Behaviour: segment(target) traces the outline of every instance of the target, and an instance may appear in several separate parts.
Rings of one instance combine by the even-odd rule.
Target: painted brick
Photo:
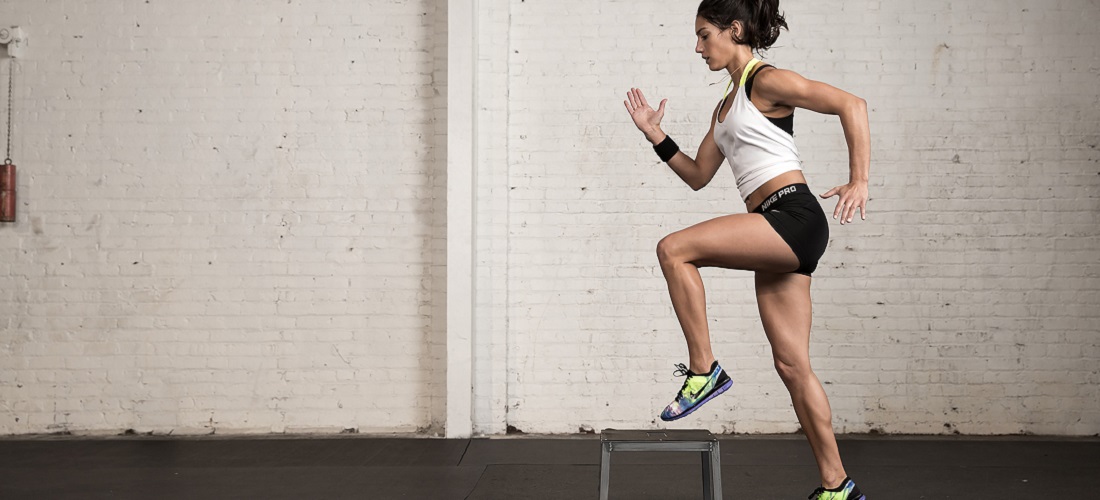
[[[446,363],[446,2],[116,2],[89,8],[87,1],[52,0],[0,3],[0,16],[28,30],[31,49],[17,67],[14,159],[20,166],[20,221],[0,228],[0,434],[157,432],[173,434],[295,432],[441,432],[446,400]],[[767,54],[769,61],[868,99],[873,142],[870,220],[832,227],[831,243],[814,280],[813,364],[830,397],[837,432],[1097,435],[1100,220],[1100,102],[1095,3],[1082,0],[985,2],[827,2],[782,4],[791,28]],[[661,236],[702,220],[744,210],[725,166],[707,189],[693,193],[656,159],[621,106],[627,88],[641,87],[653,103],[670,98],[664,128],[692,155],[726,83],[722,73],[708,73],[693,50],[694,4],[483,0],[479,14],[476,329],[474,344],[474,432],[499,435],[510,425],[527,432],[572,433],[581,428],[663,425],[654,418],[679,386],[671,365],[688,360],[654,251]],[[762,333],[749,272],[705,269],[712,339],[738,384],[689,425],[721,432],[794,432],[798,426]],[[846,179],[846,148],[837,119],[799,110],[795,135],[811,187],[821,193]]]

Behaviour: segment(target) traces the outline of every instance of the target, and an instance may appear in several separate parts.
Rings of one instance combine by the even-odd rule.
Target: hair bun
[[[723,30],[728,29],[737,21],[741,22],[743,29],[741,35],[733,34],[736,43],[749,45],[753,50],[764,51],[771,47],[778,38],[781,29],[788,29],[784,16],[778,9],[778,0],[702,0],[696,14]]]

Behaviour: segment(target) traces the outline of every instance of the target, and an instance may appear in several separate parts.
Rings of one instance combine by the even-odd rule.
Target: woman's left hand
[[[866,204],[868,200],[868,186],[867,181],[853,181],[847,184],[835,187],[824,194],[820,195],[824,200],[835,195],[840,196],[832,217],[836,219],[839,215],[841,224],[851,223],[857,207],[860,211],[861,219],[866,220]]]

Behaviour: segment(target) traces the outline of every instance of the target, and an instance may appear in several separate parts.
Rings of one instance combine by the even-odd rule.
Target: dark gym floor
[[[0,438],[0,499],[223,499],[597,499],[600,449],[598,434],[572,437],[522,436],[452,440],[347,436],[212,437],[178,438],[139,436],[100,438],[53,436]],[[1100,438],[837,436],[846,469],[871,500],[920,499],[951,499],[1100,498]],[[725,499],[805,499],[820,481],[807,443],[801,435],[777,436],[720,436],[723,489]],[[627,452],[612,454],[611,499],[702,499],[700,454]]]

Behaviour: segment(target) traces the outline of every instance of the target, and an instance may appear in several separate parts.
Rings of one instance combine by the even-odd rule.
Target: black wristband
[[[677,144],[672,140],[670,136],[666,135],[666,138],[660,143],[654,146],[655,151],[663,162],[667,162],[673,158],[679,150]]]

